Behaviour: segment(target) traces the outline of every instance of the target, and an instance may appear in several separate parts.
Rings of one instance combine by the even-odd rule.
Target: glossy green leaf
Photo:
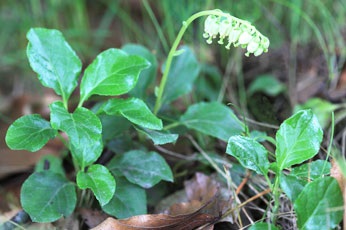
[[[241,164],[244,167],[255,171],[256,173],[264,175],[268,173],[269,166],[269,162],[267,154],[267,150],[260,144],[256,141],[248,137],[240,136],[241,135],[236,135],[229,138],[226,153],[227,153],[235,157]]]
[[[139,185],[144,188],[149,188],[153,186],[162,180],[169,181],[173,182],[173,177],[172,172],[169,166],[164,159],[158,153],[154,152],[147,152],[140,150],[133,150],[117,156],[112,159],[107,166],[111,171],[115,175],[123,175],[131,182]]]
[[[47,170],[54,172],[54,173],[62,175],[64,178],[65,176],[65,172],[62,165],[62,159],[59,157],[52,155],[44,155],[38,162],[35,167],[35,171],[37,172],[41,172]]]
[[[70,142],[70,148],[72,155],[82,169],[96,161],[100,155],[103,149],[102,136],[101,134],[102,130],[102,126],[100,121],[98,117],[88,109],[81,107],[76,109],[73,113],[69,113],[65,108],[61,102],[55,102],[50,105],[51,117],[51,124],[53,128],[58,129],[64,131],[68,135]]]
[[[292,169],[289,175],[281,175],[280,180],[280,185],[283,190],[287,195],[291,201],[295,201],[295,200],[303,189],[306,184],[311,181],[322,177],[330,173],[331,166],[330,163],[323,160],[317,160],[312,162],[301,165]]]
[[[147,106],[141,99],[135,98],[129,98],[125,99],[117,98],[113,98],[104,103],[97,112],[104,112],[109,115],[121,115],[133,123],[142,127],[151,129],[158,130],[162,129],[162,121],[153,114]]]
[[[86,172],[82,171],[78,172],[76,181],[79,188],[83,189],[87,189],[87,188],[91,189],[97,199],[101,205],[107,204],[112,198],[114,194],[116,187],[116,182],[113,176],[110,172],[104,165],[94,164],[87,168]]]
[[[307,163],[297,167],[295,167],[291,170],[290,175],[300,178],[304,179],[307,181],[316,179],[324,175],[330,174],[331,166],[330,162],[327,162],[323,160],[317,160],[310,163]]]
[[[279,170],[282,170],[296,164],[302,163],[302,162],[311,158],[317,154],[323,137],[323,132],[321,127],[316,117],[311,110],[302,110],[292,116],[283,122],[280,127],[276,135],[276,160]]]
[[[101,207],[107,213],[120,219],[127,218],[132,216],[145,214],[147,213],[147,209],[146,194],[145,190],[137,185],[133,184],[128,181],[123,177],[116,177],[117,185],[117,189],[109,203]]]
[[[143,57],[150,62],[150,67],[144,70],[140,73],[139,78],[136,85],[129,93],[131,95],[135,97],[141,98],[145,98],[146,91],[150,85],[156,79],[157,67],[158,66],[156,58],[147,48],[141,45],[135,44],[126,44],[126,45],[122,47],[122,50],[131,55],[137,55]]]
[[[253,224],[250,228],[247,229],[250,230],[278,230],[278,228],[274,225],[273,224],[260,222],[261,223],[257,223]]]
[[[50,123],[37,114],[31,114],[33,115],[28,115],[21,117],[14,122],[9,128],[6,134],[5,140],[8,147],[14,150],[27,150],[33,152],[37,151],[43,147],[49,140],[53,138],[57,135],[57,131],[51,127]]]
[[[32,69],[36,72],[41,83],[45,86],[53,89],[58,95],[62,95],[63,99],[67,101],[73,91],[76,87],[78,82],[78,78],[81,71],[82,64],[75,52],[66,41],[60,31],[51,29],[37,28],[31,28],[27,34],[27,37],[29,41],[27,48],[27,55]]]
[[[217,102],[213,102],[207,103],[203,102],[197,104],[191,105],[187,110],[184,115],[182,115],[180,119],[181,123],[188,127],[188,128],[193,129],[205,134],[218,138],[222,140],[227,141],[231,136],[241,134],[244,130],[244,125],[240,122],[231,109]]]
[[[177,134],[173,134],[167,131],[163,130],[157,131],[159,130],[153,130],[140,127],[136,126],[136,130],[145,135],[153,141],[155,145],[161,145],[175,142],[178,138],[179,135]]]
[[[112,48],[102,52],[97,57],[86,69],[80,85],[81,91],[80,93],[81,97],[81,103],[88,99],[93,94],[111,96],[120,95],[128,92],[135,87],[139,76],[140,72],[150,66],[148,61],[141,57],[134,55],[129,55],[125,52],[121,50]]]
[[[250,85],[248,91],[247,91],[249,95],[251,95],[257,92],[262,92],[270,96],[276,96],[281,93],[285,90],[285,85],[277,80],[277,78],[272,75],[263,75],[255,78],[255,79]]]
[[[162,105],[170,102],[185,94],[189,93],[192,89],[194,82],[198,75],[200,70],[199,64],[194,54],[191,49],[186,46],[183,46],[180,48],[186,50],[182,54],[174,58],[171,64],[171,68],[168,77],[165,89],[163,94],[162,101]]]
[[[280,177],[280,187],[291,201],[294,202],[302,191],[308,182],[307,180],[303,180],[302,178],[298,178],[294,176],[281,174]]]
[[[338,182],[334,178],[330,177],[325,177],[323,178],[319,178],[308,184],[307,184],[294,203],[294,208],[297,215],[297,222],[298,228],[302,230],[313,229],[332,229],[336,227],[341,221],[343,216],[343,211],[339,208],[343,208],[343,199],[341,191]]]
[[[35,172],[23,183],[21,191],[21,203],[23,208],[30,216],[33,222],[52,222],[64,217],[69,216],[75,209],[77,199],[76,198],[75,185],[59,174],[47,170],[40,172]]]

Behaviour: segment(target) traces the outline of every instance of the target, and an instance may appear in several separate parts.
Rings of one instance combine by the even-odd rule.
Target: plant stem
[[[164,128],[164,130],[168,130],[176,127],[182,125],[181,122],[177,121],[178,122],[174,122],[168,125],[164,126],[163,130]]]
[[[276,174],[275,179],[273,190],[272,190],[274,198],[274,205],[271,219],[273,224],[276,224],[277,216],[279,209],[280,199],[279,182],[279,178],[278,174]]]
[[[154,114],[156,115],[160,109],[162,105],[162,98],[166,83],[167,83],[169,73],[173,58],[174,57],[181,40],[185,32],[190,24],[196,19],[203,16],[215,15],[218,16],[230,17],[235,20],[241,22],[241,23],[250,25],[250,23],[244,20],[239,19],[232,16],[230,14],[224,13],[220,10],[214,9],[216,10],[210,10],[202,11],[192,15],[192,16],[185,21],[184,21],[182,26],[169,52],[166,62],[164,71],[159,87],[158,91],[157,98],[154,109]]]
[[[328,160],[330,156],[333,142],[334,133],[335,123],[334,112],[332,112],[331,117],[331,129],[330,134],[329,143],[327,151],[327,156],[322,169],[321,174],[320,176],[322,177],[327,164]]]

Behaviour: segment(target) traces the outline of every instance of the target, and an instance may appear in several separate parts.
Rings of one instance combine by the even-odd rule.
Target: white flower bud
[[[246,30],[240,35],[239,40],[239,44],[248,44],[253,38],[253,36]]]
[[[234,17],[229,14],[224,14],[221,16],[209,15],[205,21],[204,28],[204,32],[203,37],[207,39],[206,42],[211,45],[213,39],[214,39],[219,35],[218,43],[223,45],[225,37],[228,37],[228,42],[225,49],[230,49],[231,44],[235,47],[239,46],[247,49],[246,56],[248,56],[252,53],[256,56],[260,56],[263,52],[267,52],[270,43],[268,38],[264,36],[253,26],[249,23],[245,21],[245,22]]]
[[[261,44],[265,50],[267,50],[270,44],[270,42],[268,38],[267,37],[263,37],[261,43]]]
[[[207,43],[210,44],[212,43],[212,39],[217,37],[219,30],[219,17],[213,15],[209,15],[206,20],[204,25],[204,29],[205,33],[203,35],[204,38],[208,38]]]
[[[259,42],[260,42],[258,38],[256,39],[251,40],[247,46],[247,50],[249,53],[253,53],[257,50],[259,46]]]
[[[254,56],[258,56],[262,54],[264,50],[262,49],[264,48],[260,47],[254,52]]]
[[[240,35],[242,31],[237,27],[233,28],[232,28],[229,34],[228,39],[228,43],[226,47],[228,49],[229,49],[231,44],[233,44],[238,41]]]
[[[218,43],[220,44],[223,44],[223,41],[226,36],[228,36],[232,28],[232,20],[231,18],[227,18],[227,19],[221,21],[219,28],[220,41],[219,39]]]

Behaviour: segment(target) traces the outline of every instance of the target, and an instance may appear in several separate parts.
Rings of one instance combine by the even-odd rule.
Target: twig
[[[268,188],[267,189],[261,192],[250,198],[244,202],[238,205],[237,207],[230,209],[224,213],[221,219],[226,217],[232,213],[237,209],[239,209],[243,207],[254,200],[263,196],[266,194],[270,193],[272,189]]]
[[[185,160],[195,160],[196,158],[196,154],[190,155],[191,156],[186,156],[182,154],[171,151],[164,148],[160,146],[156,145],[154,147],[158,150],[167,155],[177,158]]]
[[[259,122],[247,117],[245,117],[245,120],[250,123],[264,127],[270,128],[273,129],[279,129],[279,126],[274,125],[262,122]]]
[[[248,180],[251,174],[248,170],[247,173],[245,177],[240,184],[236,190],[236,194],[238,195],[241,191],[243,187],[244,187]]]

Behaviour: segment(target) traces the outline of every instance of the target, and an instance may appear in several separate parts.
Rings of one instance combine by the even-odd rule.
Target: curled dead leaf
[[[152,214],[135,216],[125,219],[119,219],[109,218],[94,228],[92,230],[108,230],[112,229],[123,230],[139,230],[143,229],[162,230],[170,229],[171,230],[190,230],[195,229],[212,230],[214,223],[218,222],[222,216],[224,210],[229,209],[232,205],[229,194],[225,196],[229,198],[221,197],[220,193],[227,194],[231,193],[224,190],[220,191],[221,184],[213,177],[205,175],[197,172],[194,178],[184,183],[186,197],[182,199],[185,201],[183,202],[176,200],[164,211],[164,214]]]
[[[203,213],[204,209],[212,202],[212,200],[196,211],[188,214],[179,215],[173,216],[174,215],[160,214],[144,215],[134,216],[130,218],[117,220],[113,218],[107,218],[106,220],[92,230],[109,230],[113,229],[122,230],[140,230],[144,229],[159,230],[164,230],[168,229],[173,230],[191,230],[206,225],[206,229],[213,229],[209,227],[221,217],[212,215]]]
[[[187,196],[190,201],[197,200],[202,202],[202,203],[208,200],[209,200],[216,195],[219,190],[221,184],[211,177],[205,175],[205,174],[197,172],[195,176],[192,180],[187,181],[184,183]]]

